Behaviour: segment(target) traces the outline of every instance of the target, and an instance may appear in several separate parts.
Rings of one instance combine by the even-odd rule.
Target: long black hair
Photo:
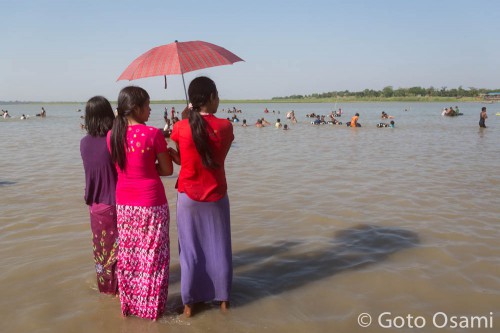
[[[112,128],[113,122],[115,118],[114,113],[112,107],[110,103],[105,97],[101,96],[94,96],[87,101],[85,111],[85,127],[88,134],[94,137],[99,137],[106,136],[107,132]]]
[[[200,114],[201,107],[206,105],[219,96],[214,81],[207,77],[201,76],[192,80],[189,86],[188,91],[189,98],[192,108],[188,113],[188,117],[194,143],[198,152],[201,157],[203,166],[210,168],[216,168],[219,166],[213,158],[212,151],[209,141],[209,135],[206,122]]]
[[[117,163],[120,169],[124,170],[126,166],[126,150],[128,146],[126,138],[128,123],[127,117],[133,114],[137,109],[142,107],[150,98],[147,92],[142,88],[135,86],[127,86],[120,91],[118,99],[117,116],[114,121],[113,125],[113,129],[110,140],[111,154],[113,162]]]

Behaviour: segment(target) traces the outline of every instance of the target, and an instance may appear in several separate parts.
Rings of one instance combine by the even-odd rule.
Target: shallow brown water
[[[0,119],[0,213],[0,332],[383,332],[387,331],[424,332],[496,332],[500,326],[500,129],[499,104],[488,105],[488,128],[480,130],[477,125],[481,103],[458,104],[465,116],[450,118],[440,117],[441,103],[344,104],[344,122],[358,111],[363,128],[352,129],[342,126],[313,126],[305,115],[313,112],[327,115],[334,105],[314,104],[235,105],[244,111],[239,117],[253,124],[258,117],[285,122],[285,111],[295,110],[300,124],[290,124],[291,131],[235,125],[235,141],[228,157],[227,164],[235,268],[231,311],[225,315],[209,305],[188,321],[177,313],[181,306],[175,218],[175,175],[164,179],[171,210],[171,277],[167,313],[156,323],[134,318],[122,318],[118,299],[99,294],[96,290],[88,214],[83,199],[84,178],[79,152],[79,142],[84,133],[79,127],[82,105],[46,105],[48,118]],[[452,328],[451,316],[481,316],[490,321],[494,328],[478,327]],[[38,113],[42,105],[2,105],[14,116]],[[382,110],[395,116],[396,129],[376,128]],[[163,127],[162,106],[155,104],[148,124]],[[371,314],[372,322],[369,329],[361,328],[357,318],[363,313]],[[265,106],[277,113],[263,114]],[[382,327],[389,322],[393,330]]]

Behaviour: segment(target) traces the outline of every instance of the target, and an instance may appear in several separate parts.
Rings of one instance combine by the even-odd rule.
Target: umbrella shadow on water
[[[327,247],[313,251],[303,251],[312,244],[301,240],[278,241],[268,246],[260,246],[237,252],[233,254],[233,263],[234,273],[231,300],[232,307],[243,306],[263,298],[280,294],[336,274],[383,261],[390,255],[399,251],[417,246],[420,242],[417,233],[400,228],[369,225],[360,225],[352,228],[341,230],[334,234]],[[169,294],[167,314],[182,314],[182,301],[179,293]],[[178,264],[170,269],[170,285],[180,282],[180,268]],[[201,312],[217,307],[215,303],[200,304],[197,311]]]
[[[232,301],[233,306],[242,306],[266,297],[279,294],[345,271],[358,268],[383,261],[390,255],[401,250],[413,247],[419,244],[419,236],[414,232],[399,228],[368,225],[361,225],[340,231],[333,236],[329,246],[323,249],[310,252],[297,252],[296,247],[309,245],[299,241],[290,241],[278,243],[272,246],[258,247],[234,254],[233,259],[235,269],[233,282]],[[245,270],[246,265],[250,267]]]

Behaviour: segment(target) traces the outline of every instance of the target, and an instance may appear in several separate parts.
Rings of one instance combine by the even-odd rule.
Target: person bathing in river
[[[358,123],[359,117],[359,113],[356,113],[355,116],[354,116],[351,118],[350,127],[360,127],[362,126]]]
[[[482,107],[480,115],[479,126],[482,128],[486,128],[485,121],[488,117],[486,111],[486,107]]]

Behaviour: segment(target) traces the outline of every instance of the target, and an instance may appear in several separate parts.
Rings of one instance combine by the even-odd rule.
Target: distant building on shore
[[[482,96],[484,100],[493,101],[500,101],[500,92],[489,92],[491,93],[487,93]]]

